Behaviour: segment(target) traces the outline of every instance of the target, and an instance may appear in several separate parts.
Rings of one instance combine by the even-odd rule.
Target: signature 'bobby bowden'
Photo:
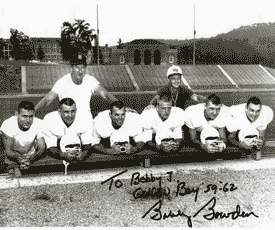
[[[187,223],[189,227],[192,227],[192,218],[195,218],[200,212],[208,207],[209,213],[203,215],[203,217],[207,220],[219,219],[223,219],[232,218],[232,220],[235,220],[240,217],[244,218],[252,216],[259,218],[258,217],[254,212],[247,213],[243,211],[241,213],[241,206],[237,205],[234,211],[225,213],[226,212],[221,212],[217,211],[214,209],[216,204],[216,198],[214,197],[211,199],[201,208],[192,216],[186,214],[182,211],[178,209],[175,213],[171,210],[170,209],[168,213],[163,213],[161,209],[162,207],[162,199],[161,199],[150,208],[141,218],[145,218],[150,212],[154,212],[154,214],[150,217],[151,219],[156,221],[168,219],[168,218],[183,217],[187,218]]]

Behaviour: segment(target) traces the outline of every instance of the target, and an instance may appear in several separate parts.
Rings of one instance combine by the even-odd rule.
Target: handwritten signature
[[[252,216],[259,218],[260,217],[253,212],[247,213],[245,211],[241,211],[241,208],[238,204],[233,212],[225,212],[217,211],[214,209],[216,204],[216,199],[217,198],[213,197],[201,208],[196,212],[193,216],[185,214],[183,210],[178,210],[174,213],[171,209],[167,214],[166,212],[162,212],[161,207],[162,209],[162,199],[158,199],[160,200],[154,204],[141,218],[145,218],[149,213],[153,212],[153,215],[150,216],[151,219],[156,221],[168,219],[168,218],[183,217],[187,218],[187,225],[192,228],[192,218],[195,218],[201,211],[206,209],[208,206],[209,213],[203,215],[203,216],[206,220],[221,219],[227,219],[231,217],[233,221],[240,217],[242,218],[246,218]]]

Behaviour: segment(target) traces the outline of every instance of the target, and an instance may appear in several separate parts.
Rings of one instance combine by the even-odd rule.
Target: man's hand
[[[135,110],[131,108],[127,107],[126,108],[126,112],[130,112],[137,113],[137,114],[139,113]]]
[[[259,150],[263,147],[264,141],[260,138],[258,138],[257,141],[257,145],[256,145],[258,150]]]
[[[89,151],[79,151],[76,155],[76,157],[75,157],[77,161],[82,161],[85,156],[87,156],[88,152]]]
[[[75,158],[76,160],[76,156],[79,152],[79,150],[77,149],[75,150],[70,150],[62,153],[62,154],[66,161],[70,162],[74,160]]]
[[[115,143],[114,143],[111,148],[111,154],[118,155],[116,154],[121,154],[121,149],[119,144]]]
[[[209,153],[215,153],[220,151],[219,146],[215,143],[216,142],[206,141],[207,142],[203,145],[205,150]]]
[[[170,152],[174,147],[174,143],[173,143],[170,141],[162,141],[160,145],[160,148],[166,152]]]
[[[240,142],[240,147],[244,148],[245,149],[252,149],[254,145],[253,141],[251,139],[245,138],[243,142]]]
[[[155,106],[150,104],[151,105],[146,106],[143,111],[148,110],[154,108],[155,108]]]
[[[124,153],[129,154],[133,153],[134,149],[132,145],[128,143],[126,144],[125,145],[125,149]]]
[[[19,161],[19,166],[21,170],[28,169],[31,165],[30,159],[26,156],[22,155],[21,154]]]

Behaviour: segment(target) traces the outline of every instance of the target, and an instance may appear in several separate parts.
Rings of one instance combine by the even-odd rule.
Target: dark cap
[[[72,66],[75,65],[84,65],[86,66],[87,64],[85,55],[81,54],[76,54],[75,56],[74,54],[70,61],[70,63]]]

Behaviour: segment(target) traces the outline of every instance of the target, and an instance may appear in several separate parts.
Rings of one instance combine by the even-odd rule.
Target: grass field
[[[152,182],[142,183],[143,179],[132,173],[133,178],[131,186],[131,179],[119,181],[119,177],[115,177],[110,191],[111,180],[105,183],[95,182],[80,184],[58,185],[48,185],[1,190],[0,199],[0,226],[7,227],[37,227],[41,226],[60,227],[86,226],[107,227],[157,227],[161,226],[168,227],[188,227],[188,215],[193,227],[250,227],[275,226],[275,219],[273,214],[275,207],[275,198],[274,194],[275,184],[274,169],[267,169],[243,171],[233,171],[225,169],[217,171],[202,171],[178,172],[172,175],[166,174],[161,177],[161,186],[169,195],[158,194],[150,195],[144,191],[148,191],[154,187],[159,188],[159,179]],[[228,218],[221,218],[221,212],[226,214],[235,210],[238,204],[241,212],[251,215],[245,218],[239,216],[233,221],[232,214],[228,214]],[[207,218],[211,217],[211,206],[215,211],[218,219],[208,220],[202,215],[209,214]],[[182,216],[163,218],[166,212],[168,216],[170,209],[175,215],[181,212]],[[156,219],[160,217],[160,210],[163,215],[161,220],[153,220],[153,215]],[[195,212],[199,212],[195,218]],[[201,212],[198,211],[205,206]],[[214,206],[214,199],[217,200]]]

